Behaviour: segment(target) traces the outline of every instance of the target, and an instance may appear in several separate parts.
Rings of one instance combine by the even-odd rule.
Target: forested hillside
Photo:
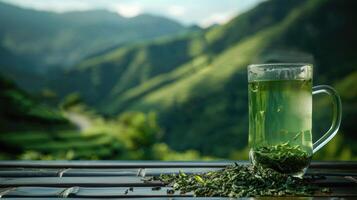
[[[159,113],[160,123],[165,129],[164,141],[176,149],[194,148],[208,155],[226,156],[235,149],[241,149],[246,146],[248,121],[247,112],[247,89],[246,66],[251,63],[280,62],[313,62],[315,66],[315,84],[335,84],[344,99],[347,86],[354,92],[357,88],[350,84],[340,84],[345,81],[351,83],[355,76],[357,61],[355,56],[357,41],[355,36],[357,32],[353,19],[357,17],[355,11],[357,4],[352,1],[322,0],[308,1],[293,1],[271,0],[263,3],[251,10],[235,18],[227,24],[202,32],[179,38],[166,39],[143,45],[136,45],[116,49],[106,54],[88,59],[77,65],[77,69],[68,73],[66,77],[68,84],[75,87],[63,87],[66,92],[79,91],[87,102],[106,113],[114,114],[129,110],[154,111]],[[356,103],[343,99],[345,110],[344,120],[341,131],[344,137],[352,137],[351,125],[353,118],[346,117],[356,112]],[[330,120],[322,119],[322,114],[316,113],[315,132],[323,132]],[[328,109],[328,104],[324,104],[327,108],[316,106],[322,109]]]
[[[191,67],[182,67],[181,66],[187,65],[195,60],[196,63],[201,62],[200,65],[209,64],[218,54],[254,33],[272,25],[281,20],[289,13],[291,9],[298,5],[303,1],[282,1],[273,3],[265,3],[235,18],[225,26],[221,26],[202,32],[198,32],[179,37],[175,37],[160,39],[146,44],[132,45],[112,50],[106,54],[89,58],[76,65],[76,69],[71,70],[64,75],[68,85],[60,86],[55,89],[61,93],[69,93],[75,91],[81,91],[81,93],[88,102],[92,104],[102,102],[104,97],[113,104],[117,104],[116,96],[120,96],[126,91],[143,83],[150,82],[150,78],[163,74],[169,76],[163,77],[164,81],[174,82],[168,73],[179,67],[182,75]],[[87,86],[91,86],[91,90],[86,89]]]

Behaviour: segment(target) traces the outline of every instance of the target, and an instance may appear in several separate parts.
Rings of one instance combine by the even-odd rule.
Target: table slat
[[[124,177],[75,177],[77,178],[69,177],[43,177],[21,178],[0,178],[0,187],[4,187],[27,186],[46,186],[50,187],[55,186],[59,187],[60,186],[66,187],[77,186],[90,186],[94,187],[113,186],[162,186],[163,183],[156,181],[152,181],[148,182],[144,181],[142,177],[126,176]]]

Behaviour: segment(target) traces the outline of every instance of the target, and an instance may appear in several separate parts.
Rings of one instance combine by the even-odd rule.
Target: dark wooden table
[[[146,182],[145,178],[159,175],[163,173],[177,173],[180,171],[187,173],[199,173],[222,169],[224,167],[234,162],[232,161],[208,162],[164,162],[126,161],[0,161],[0,199],[7,199],[98,199],[151,198],[156,199],[160,198],[189,199],[193,197],[193,193],[181,194],[177,192],[170,194],[167,192],[172,188],[164,186],[160,181],[154,181]],[[305,176],[314,176],[319,187],[330,187],[333,193],[327,194],[317,194],[313,197],[309,198],[296,198],[299,199],[357,199],[357,162],[313,162]],[[246,165],[249,162],[243,161],[237,161]],[[293,199],[290,197],[284,199]]]

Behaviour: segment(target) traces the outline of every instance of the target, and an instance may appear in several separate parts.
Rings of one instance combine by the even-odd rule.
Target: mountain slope
[[[115,112],[123,110],[158,110],[162,124],[166,129],[165,140],[176,149],[195,148],[206,154],[212,154],[220,156],[227,156],[227,153],[237,148],[243,148],[247,140],[247,121],[246,66],[253,62],[293,62],[302,61],[315,63],[315,74],[317,83],[333,84],[354,72],[357,61],[354,55],[357,42],[355,36],[357,32],[353,20],[357,16],[353,10],[357,7],[354,2],[330,0],[332,1],[308,1],[289,12],[288,16],[268,27],[251,35],[229,48],[221,48],[226,50],[216,56],[201,55],[201,64],[198,58],[178,67],[169,74],[164,74],[149,81],[120,95],[115,99],[102,104],[107,112]],[[345,127],[350,127],[351,120],[346,120],[340,132],[346,132]],[[278,6],[279,1],[269,1],[265,5],[274,4]],[[347,106],[356,107],[346,102]]]
[[[174,81],[179,77],[183,76],[191,71],[189,63],[206,62],[200,66],[208,65],[215,56],[231,46],[233,46],[253,33],[272,25],[281,20],[288,14],[291,9],[300,4],[302,1],[293,0],[291,1],[279,1],[279,4],[267,2],[263,3],[255,8],[237,17],[224,26],[211,29],[203,33],[190,34],[177,38],[169,38],[147,43],[148,44],[136,45],[115,49],[105,54],[89,58],[81,62],[77,67],[66,74],[66,81],[71,87],[64,86],[56,87],[58,91],[62,94],[79,91],[90,104],[98,106],[101,103],[105,105],[109,104],[121,104],[118,100],[118,96],[125,100],[128,96],[130,102],[133,95],[126,95],[128,90],[139,85],[146,87],[146,93],[161,86]],[[186,66],[177,73],[168,74],[183,64]],[[118,108],[114,108],[113,112],[119,112]],[[87,87],[93,88],[90,91],[85,89]],[[152,86],[148,86],[151,82],[155,82]],[[254,22],[255,26],[249,26]]]
[[[61,80],[64,78],[64,85],[57,85],[56,80],[52,82],[53,88],[61,94],[64,94],[79,91],[88,104],[92,105],[112,96],[120,95],[125,91],[131,88],[139,85],[153,77],[163,73],[169,72],[191,59],[200,53],[202,49],[195,49],[195,45],[204,46],[204,41],[201,34],[197,33],[192,41],[190,35],[181,37],[178,39],[160,39],[147,44],[140,44],[132,46],[124,47],[104,55],[88,59],[82,62],[74,69],[67,71],[64,75],[60,74],[58,78]],[[90,86],[91,90],[86,89]]]
[[[142,15],[132,18],[125,18],[111,12],[102,10],[64,13],[60,14],[24,9],[20,8],[0,2],[0,45],[17,55],[31,59],[34,64],[35,70],[42,72],[50,68],[57,67],[70,66],[84,58],[97,52],[111,47],[130,42],[137,41],[143,41],[163,36],[173,35],[187,31],[187,28],[176,22],[162,17],[147,15]],[[26,65],[22,69],[28,69]]]

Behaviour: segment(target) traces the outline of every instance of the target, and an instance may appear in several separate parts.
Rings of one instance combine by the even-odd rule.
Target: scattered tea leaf
[[[310,195],[319,188],[310,183],[310,180],[293,177],[289,175],[280,173],[272,169],[264,168],[260,166],[246,165],[240,165],[236,163],[235,165],[226,167],[225,169],[201,174],[184,174],[181,172],[178,174],[174,174],[170,175],[164,174],[158,178],[167,185],[172,185],[174,190],[178,190],[182,193],[193,192],[195,196],[204,197],[243,197],[266,196],[305,196]]]
[[[197,182],[202,183],[200,184],[204,184],[204,180],[198,175],[194,176]]]

